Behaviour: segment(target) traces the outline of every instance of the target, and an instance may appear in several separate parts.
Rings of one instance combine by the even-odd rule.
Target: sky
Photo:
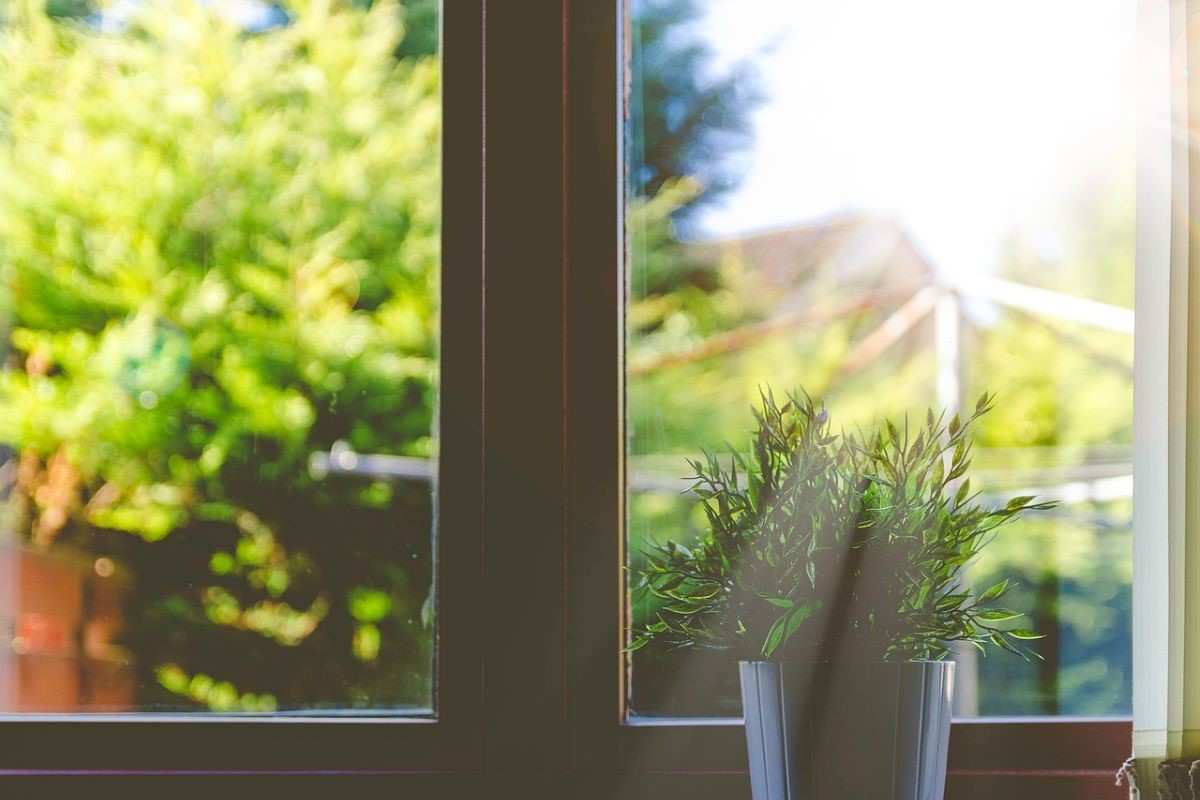
[[[793,224],[848,210],[866,210],[898,218],[943,273],[993,270],[1000,238],[1018,226],[1051,249],[1063,231],[1053,212],[1084,175],[1118,177],[1132,165],[1135,0],[772,0],[709,0],[709,12],[701,27],[725,64],[749,56],[757,58],[769,99],[754,115],[755,149],[742,185],[701,219],[702,238],[715,238]]]

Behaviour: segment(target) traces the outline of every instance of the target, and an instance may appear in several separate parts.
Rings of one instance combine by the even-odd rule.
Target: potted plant
[[[984,508],[970,488],[971,425],[993,405],[985,394],[965,420],[929,412],[922,426],[883,424],[872,434],[833,433],[825,409],[805,395],[790,395],[781,406],[769,391],[763,394],[750,454],[733,451],[726,462],[712,454],[690,463],[695,471],[692,492],[700,499],[709,524],[706,534],[689,546],[671,541],[651,547],[636,590],[649,593],[659,604],[652,621],[635,631],[630,649],[648,646],[723,650],[738,659],[754,800],[876,798],[939,800],[943,796],[954,664],[947,659],[953,642],[966,642],[983,650],[992,645],[1028,658],[1027,641],[1039,637],[1016,626],[1020,615],[995,605],[1009,589],[1007,580],[976,592],[964,581],[963,570],[990,540],[996,529],[1024,512],[1053,505],[1018,496],[999,508]]]

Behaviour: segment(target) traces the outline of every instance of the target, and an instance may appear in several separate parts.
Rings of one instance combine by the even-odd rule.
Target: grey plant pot
[[[952,707],[953,662],[851,663],[817,664],[744,661],[739,664],[753,796],[754,800],[846,800],[851,797],[878,800],[939,800],[943,798]]]

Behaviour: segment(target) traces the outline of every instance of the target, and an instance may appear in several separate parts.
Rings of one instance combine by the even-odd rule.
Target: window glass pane
[[[971,409],[982,392],[995,394],[995,408],[975,425],[971,485],[986,506],[1028,493],[1060,503],[1054,510],[1031,513],[1003,528],[966,573],[976,588],[1012,578],[1008,602],[1044,638],[1031,643],[1042,661],[956,645],[959,716],[1129,714],[1130,682],[1134,173],[1133,0],[946,0],[780,3],[769,0],[633,0],[628,182],[628,549],[634,590],[649,546],[693,542],[709,527],[696,496],[688,492],[689,459],[708,451],[748,450],[760,388],[805,392],[824,401],[835,430],[871,430],[881,419],[922,422],[928,409]],[[633,653],[630,709],[641,715],[737,715],[737,672],[721,653],[645,649]],[[671,599],[633,592],[633,626],[648,626]]]
[[[440,122],[438,0],[304,2],[119,0],[95,6],[80,2],[0,2],[0,349],[0,433],[4,539],[0,548],[0,711],[433,712],[433,509],[439,272]]]

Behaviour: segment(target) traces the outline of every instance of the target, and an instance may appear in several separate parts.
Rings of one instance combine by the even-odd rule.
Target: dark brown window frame
[[[347,718],[309,717],[242,718],[198,715],[11,715],[0,718],[0,795],[49,796],[74,793],[82,782],[103,792],[147,789],[154,783],[207,776],[219,781],[270,780],[290,776],[327,780],[347,774],[371,781],[420,786],[424,796],[457,797],[481,765],[482,651],[473,598],[479,591],[482,575],[484,394],[483,379],[484,235],[484,82],[485,0],[449,0],[443,10],[443,242],[440,418],[449,422],[440,431],[437,494],[437,653],[435,661],[436,718],[398,717]]]
[[[624,539],[623,206],[621,132],[625,75],[624,0],[443,0],[444,90],[441,449],[438,488],[438,595],[437,720],[296,720],[270,721],[171,719],[0,720],[0,788],[17,796],[57,796],[98,789],[159,795],[181,785],[276,791],[403,790],[412,797],[747,798],[744,740],[736,724],[626,725],[623,716]],[[989,721],[956,723],[951,750],[951,798],[1104,796],[1129,745],[1130,723],[1124,720]]]
[[[628,723],[624,708],[626,668],[620,655],[628,612],[621,574],[625,560],[625,458],[623,334],[624,326],[623,159],[620,129],[625,120],[624,82],[629,56],[625,43],[628,0],[574,2],[569,25],[568,239],[566,332],[568,373],[567,412],[569,483],[569,605],[572,631],[587,631],[572,637],[568,672],[573,705],[574,765],[599,774],[619,797],[748,797],[744,738],[738,724]],[[1114,773],[1130,751],[1131,724],[1128,719],[1019,718],[956,721],[951,736],[949,798],[1032,797],[1121,797],[1125,791],[1114,787]]]

